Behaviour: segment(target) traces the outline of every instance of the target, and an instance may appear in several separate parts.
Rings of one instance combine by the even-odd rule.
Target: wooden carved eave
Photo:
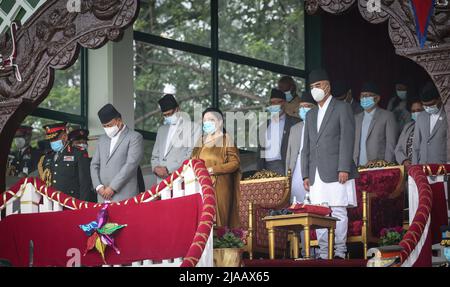
[[[322,10],[329,13],[336,14],[342,14],[354,5],[357,5],[360,13],[364,19],[373,24],[377,24],[388,21],[388,30],[390,38],[397,54],[409,58],[424,68],[428,73],[438,89],[444,102],[450,97],[450,6],[444,7],[436,7],[435,12],[431,19],[428,31],[427,41],[424,48],[421,48],[416,34],[415,22],[411,6],[409,0],[381,0],[379,10],[368,9],[368,5],[375,2],[368,0],[305,0],[305,8],[308,14],[314,14]]]
[[[0,54],[4,56],[10,55],[14,44],[17,48],[17,56],[15,60],[23,81],[18,80],[13,68],[9,67],[0,71],[0,150],[4,151],[0,153],[0,191],[4,184],[3,176],[6,163],[7,152],[16,129],[25,116],[41,103],[49,93],[53,85],[55,69],[64,69],[70,67],[78,58],[80,47],[92,49],[99,48],[109,41],[119,41],[126,29],[132,25],[138,16],[139,8],[139,0],[83,0],[79,1],[53,0],[47,0],[17,31],[15,44],[10,34],[5,33],[0,36]],[[68,2],[72,2],[76,4],[68,8]]]

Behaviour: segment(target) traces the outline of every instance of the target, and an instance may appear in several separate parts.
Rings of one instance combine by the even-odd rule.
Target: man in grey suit
[[[397,163],[404,165],[407,167],[412,164],[413,144],[413,140],[415,129],[415,124],[418,116],[424,109],[421,101],[419,97],[415,98],[408,99],[407,111],[411,114],[411,121],[405,124],[399,138],[395,151],[395,155]]]
[[[393,113],[377,106],[380,100],[380,93],[376,85],[372,83],[366,83],[362,86],[360,101],[365,112],[355,115],[356,129],[354,156],[354,161],[360,166],[366,165],[369,161],[376,160],[384,160],[388,162],[395,162],[395,149],[398,137],[398,126]]]
[[[357,205],[355,187],[355,178],[359,175],[352,157],[353,152],[355,124],[353,112],[349,104],[332,98],[330,83],[327,73],[323,70],[315,70],[310,73],[309,80],[312,95],[318,106],[307,113],[306,118],[301,163],[301,168],[305,189],[310,191],[310,199],[312,204],[326,204],[331,208],[333,216],[339,219],[336,225],[335,238],[335,257],[343,259],[347,250],[346,244],[348,224],[347,207],[353,207]],[[320,257],[326,260],[328,253],[328,233],[326,229],[318,229],[317,233],[320,250]]]
[[[270,106],[266,109],[270,114],[270,120],[260,126],[259,131],[264,134],[260,138],[260,143],[259,152],[260,156],[258,160],[258,169],[265,169],[273,171],[284,176],[287,172],[286,168],[286,156],[288,143],[291,127],[300,122],[299,118],[289,116],[284,110],[286,102],[286,95],[280,90],[274,88],[271,90],[270,101]]]
[[[447,121],[447,116],[442,102],[439,93],[432,82],[428,82],[425,86],[421,94],[421,100],[425,111],[420,113],[417,118],[413,141],[413,149],[412,164],[438,164],[447,163],[447,130],[448,126]]]
[[[352,91],[350,87],[346,81],[342,81],[338,80],[339,81],[334,81],[332,84],[332,96],[336,99],[342,101],[344,101],[350,104],[355,115],[360,113],[364,111],[363,110],[359,102],[355,101],[352,95]]]
[[[128,128],[122,120],[121,115],[111,104],[107,104],[99,110],[98,115],[106,134],[99,137],[96,150],[91,162],[91,176],[93,185],[96,189],[98,196],[98,202],[102,203],[106,201],[121,201],[133,197],[139,193],[137,170],[143,155],[143,139],[142,135]]]
[[[190,158],[194,147],[201,134],[200,126],[195,124],[190,120],[188,115],[181,113],[179,106],[174,96],[170,94],[166,94],[159,102],[160,108],[164,118],[164,125],[160,126],[158,130],[155,144],[153,148],[151,162],[153,173],[156,175],[158,183],[164,179],[180,167],[185,160]]]

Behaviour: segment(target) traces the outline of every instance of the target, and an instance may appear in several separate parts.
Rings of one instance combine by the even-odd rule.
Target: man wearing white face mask
[[[164,124],[159,127],[157,133],[156,140],[153,148],[151,162],[152,170],[156,177],[158,183],[164,179],[180,167],[184,161],[190,158],[195,144],[201,135],[201,130],[199,125],[193,123],[185,114],[184,118],[175,97],[171,94],[167,94],[158,101],[164,120]]]
[[[425,111],[420,113],[417,118],[413,141],[413,149],[412,164],[438,164],[447,163],[447,130],[448,126],[446,113],[438,91],[432,82],[428,82],[423,89],[421,95],[421,100]]]
[[[7,172],[7,176],[26,176],[36,170],[38,161],[41,156],[40,152],[32,147],[31,148],[31,143],[32,127],[22,125],[16,132],[14,139],[16,150],[10,153]]]
[[[120,114],[111,104],[107,104],[99,110],[98,115],[106,134],[99,137],[96,150],[91,162],[91,168],[90,168],[93,185],[98,195],[98,202],[102,203],[106,201],[121,201],[133,197],[138,194],[139,190],[138,178],[137,174],[139,165],[143,155],[143,138],[141,134],[130,129],[125,125]]]
[[[286,103],[286,95],[278,89],[272,88],[270,96],[270,104],[266,109],[270,114],[270,118],[267,122],[260,125],[259,130],[263,135],[260,138],[260,144],[259,151],[260,157],[258,161],[258,170],[265,169],[273,171],[281,175],[285,175],[287,173],[286,166],[286,156],[288,143],[291,127],[300,121],[299,119],[288,115],[283,111]]]
[[[306,116],[301,161],[301,169],[305,191],[310,191],[310,200],[312,204],[321,205],[328,205],[332,211],[332,216],[339,219],[336,224],[335,237],[335,257],[345,259],[348,223],[347,208],[356,206],[355,178],[359,176],[352,156],[354,143],[355,125],[353,111],[349,104],[332,98],[330,83],[327,73],[323,70],[315,70],[310,73],[309,78],[311,93],[318,106],[309,111]],[[316,230],[320,249],[320,258],[324,259],[328,258],[328,231],[324,229]]]

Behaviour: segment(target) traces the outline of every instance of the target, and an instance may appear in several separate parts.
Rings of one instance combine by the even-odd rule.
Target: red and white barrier
[[[450,165],[431,165],[421,166],[417,165],[410,168],[408,172],[409,174],[408,184],[409,190],[409,213],[410,225],[408,230],[400,244],[404,249],[401,254],[402,267],[414,267],[427,266],[431,267],[432,263],[432,235],[431,231],[433,224],[432,212],[438,208],[448,210],[446,203],[436,202],[436,191],[433,199],[432,184],[443,183],[444,179],[447,175],[447,170],[450,170]],[[447,184],[442,184],[447,198],[448,198]]]
[[[186,256],[179,258],[170,258],[157,262],[150,260],[145,260],[133,262],[132,266],[168,267],[173,266],[192,267],[196,266],[213,267],[212,229],[215,212],[215,191],[203,160],[188,160],[176,171],[158,185],[154,185],[151,189],[132,198],[119,202],[110,203],[110,205],[129,205],[145,203],[158,199],[165,200],[187,196],[198,193],[202,195],[203,203],[202,210],[198,225],[195,231],[195,235]],[[48,212],[92,208],[98,208],[102,205],[80,201],[63,193],[45,185],[41,180],[34,178],[23,178],[9,190],[0,194],[0,211],[6,210],[0,214],[0,221],[2,213],[6,216],[17,214]]]

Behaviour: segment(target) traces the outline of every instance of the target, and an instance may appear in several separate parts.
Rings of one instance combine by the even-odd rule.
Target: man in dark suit
[[[56,124],[48,125],[44,127],[46,133],[46,137],[50,142],[52,151],[41,157],[38,167],[39,173],[39,177],[48,185],[68,195],[87,202],[92,195],[90,171],[90,162],[87,151],[74,147],[69,144],[66,123],[58,123]]]
[[[312,204],[327,205],[332,209],[332,216],[339,219],[336,225],[335,236],[335,257],[343,259],[347,250],[346,245],[348,223],[347,208],[357,206],[355,183],[358,173],[352,158],[355,132],[355,125],[353,112],[351,107],[348,103],[334,99],[331,95],[331,88],[327,73],[323,70],[315,70],[310,73],[309,80],[312,95],[318,106],[309,111],[306,116],[304,131],[304,139],[302,151],[301,168],[305,190],[310,191],[310,200]],[[325,260],[328,256],[328,233],[326,229],[320,229],[316,231],[319,242],[320,252],[320,257]]]
[[[270,100],[270,106],[266,109],[270,114],[270,118],[267,122],[262,124],[259,129],[262,134],[260,137],[260,146],[259,151],[260,157],[258,163],[258,169],[265,169],[273,171],[281,175],[285,175],[288,171],[285,169],[286,163],[286,156],[289,137],[291,127],[301,120],[298,118],[292,117],[285,113],[284,108],[286,101],[285,93],[277,89],[273,88],[271,91]]]

